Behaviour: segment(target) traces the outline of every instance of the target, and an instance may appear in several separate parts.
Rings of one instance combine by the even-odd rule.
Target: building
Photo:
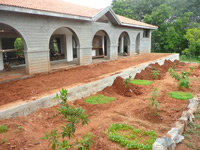
[[[4,68],[5,55],[3,50],[14,49],[13,44],[16,38],[21,38],[24,46],[23,51],[25,58],[26,70],[28,74],[44,72],[51,70],[51,60],[60,59],[67,62],[74,61],[79,65],[84,65],[91,64],[93,59],[96,58],[105,57],[105,59],[113,60],[117,59],[119,55],[126,53],[130,56],[135,55],[135,53],[150,53],[151,43],[151,31],[158,28],[155,26],[123,17],[115,14],[111,7],[108,7],[104,9],[96,9],[69,3],[61,0],[0,0],[0,71]]]

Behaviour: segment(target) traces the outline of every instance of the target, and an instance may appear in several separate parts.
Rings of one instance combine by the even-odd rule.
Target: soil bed
[[[181,115],[182,111],[186,110],[187,101],[173,99],[168,97],[168,93],[171,91],[178,91],[177,81],[174,81],[168,72],[161,71],[163,76],[159,80],[155,80],[150,86],[146,85],[130,85],[133,92],[129,93],[124,88],[123,81],[120,77],[116,79],[113,85],[104,89],[103,91],[97,93],[96,95],[101,94],[107,96],[114,97],[116,100],[106,104],[101,104],[93,105],[85,103],[83,99],[79,99],[69,103],[76,106],[77,104],[86,110],[86,114],[90,114],[89,118],[91,122],[83,128],[79,127],[76,132],[77,138],[82,137],[86,132],[90,132],[92,134],[97,136],[93,139],[94,143],[90,150],[124,150],[127,148],[121,147],[108,139],[105,132],[113,123],[125,123],[144,130],[153,130],[157,133],[158,137],[161,137],[168,132],[175,122]],[[45,109],[41,109],[36,112],[25,117],[19,117],[6,120],[0,120],[0,125],[4,124],[9,126],[9,131],[0,135],[0,143],[5,137],[7,140],[5,144],[0,144],[0,147],[5,150],[10,149],[18,150],[22,149],[35,150],[43,150],[48,149],[48,142],[40,139],[44,136],[44,132],[48,132],[55,128],[60,129],[60,126],[64,123],[57,111],[58,106]],[[156,86],[158,89],[158,95],[157,99],[160,104],[158,111],[158,116],[153,115],[151,111],[148,107],[149,103],[147,99]],[[189,90],[184,89],[181,91],[190,92],[195,95],[195,94],[199,93],[200,82],[200,78],[192,75],[191,77],[191,86]],[[194,73],[200,74],[200,69],[198,69],[196,64],[189,64],[185,65],[183,66],[178,66],[179,69],[188,71],[190,66],[194,66]],[[169,62],[166,62],[164,67],[170,67]],[[17,126],[21,126],[21,130],[16,132]],[[180,73],[182,71],[176,71]]]
[[[33,77],[26,79],[16,81],[12,81],[7,83],[1,83],[0,86],[0,106],[10,103],[14,102],[19,101],[33,100],[43,96],[55,93],[64,87],[67,87],[81,83],[85,83],[93,81],[99,79],[102,75],[115,72],[124,69],[138,65],[142,63],[155,60],[169,55],[171,54],[142,54],[144,55],[139,55],[135,57],[130,57],[125,59],[121,59],[102,63],[89,65],[85,66],[81,66],[76,68],[66,69],[61,70],[57,72],[49,73],[38,74]]]

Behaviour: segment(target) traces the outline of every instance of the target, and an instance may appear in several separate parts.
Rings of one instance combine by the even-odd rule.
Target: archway
[[[76,65],[77,63],[77,56],[78,58],[77,51],[80,46],[79,41],[79,40],[75,32],[69,28],[67,27],[61,27],[57,29],[56,29],[52,34],[49,41],[50,59],[51,62],[63,62],[61,61],[68,62],[74,62]]]
[[[139,54],[140,54],[140,34],[139,32],[136,38],[136,53]]]
[[[96,32],[93,38],[92,45],[92,57],[93,59],[98,58],[107,58],[107,57],[109,54],[110,50],[109,45],[110,47],[110,39],[107,33],[107,32],[104,31],[104,30],[100,30]]]
[[[129,36],[127,32],[122,32],[119,37],[118,42],[118,55],[121,56],[127,56],[129,52],[130,44],[130,40]]]
[[[15,70],[20,67],[23,71],[21,72],[25,72],[24,66],[26,66],[26,59],[24,53],[27,49],[27,46],[25,41],[21,34],[14,28],[9,25],[2,23],[0,23],[0,71],[5,70]]]

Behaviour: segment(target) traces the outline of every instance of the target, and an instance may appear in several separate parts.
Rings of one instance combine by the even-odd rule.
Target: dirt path
[[[170,128],[174,126],[175,121],[182,115],[182,111],[186,110],[187,101],[173,99],[168,97],[168,93],[171,91],[178,91],[179,89],[175,80],[167,73],[162,73],[162,78],[158,80],[155,80],[153,84],[149,86],[142,85],[132,87],[142,92],[134,92],[137,94],[130,95],[119,93],[119,89],[123,91],[123,84],[121,79],[117,78],[112,86],[105,89],[97,94],[103,94],[107,96],[111,96],[116,98],[116,100],[107,104],[90,105],[85,103],[83,98],[69,103],[76,106],[77,104],[86,110],[86,114],[90,114],[90,120],[89,124],[83,127],[78,127],[76,134],[79,139],[88,132],[97,136],[93,139],[94,143],[90,150],[126,150],[126,148],[122,147],[108,139],[105,132],[112,123],[127,123],[134,126],[134,127],[146,130],[154,130],[158,135],[160,137],[167,133]],[[48,142],[41,139],[45,132],[49,132],[55,128],[60,130],[65,121],[61,119],[61,115],[59,115],[57,110],[58,106],[54,106],[53,108],[41,109],[36,112],[25,117],[20,117],[4,120],[0,120],[0,125],[4,124],[9,126],[9,131],[0,135],[0,148],[7,150],[11,149],[16,150],[49,150],[52,148],[48,147]],[[156,86],[158,89],[158,96],[157,98],[160,105],[158,112],[158,116],[153,115],[149,107],[149,103],[147,99]],[[196,64],[194,67],[194,74],[190,75],[191,86],[189,90],[182,90],[195,94],[199,92],[200,82],[200,77],[195,75],[200,74],[200,69],[198,69]],[[179,67],[179,73],[183,70],[189,70],[190,65],[189,65]],[[3,139],[7,141],[3,145]],[[151,76],[150,72],[148,75]]]
[[[122,59],[113,61],[90,65],[69,69],[63,70],[58,72],[42,74],[39,74],[33,77],[26,79],[16,81],[12,81],[8,83],[4,83],[0,84],[0,106],[10,103],[18,101],[32,100],[49,94],[57,92],[60,88],[80,83],[82,83],[94,80],[96,80],[99,76],[117,71],[123,69],[127,68],[146,62],[155,60],[168,55],[170,54],[144,54],[136,57],[130,57],[126,59]]]

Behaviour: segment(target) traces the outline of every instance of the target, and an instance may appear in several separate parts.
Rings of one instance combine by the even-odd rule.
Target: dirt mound
[[[171,60],[166,60],[163,65],[159,65],[158,63],[152,64],[150,64],[147,68],[146,66],[145,70],[141,71],[141,73],[136,74],[135,79],[148,80],[159,80],[163,79],[163,78],[170,67],[175,68],[177,68],[181,66],[183,66],[186,64],[183,62],[179,62],[181,61],[176,60],[173,62],[169,61]],[[157,78],[153,77],[153,70],[159,70],[159,74],[160,74]]]
[[[127,97],[131,97],[136,95],[140,95],[142,94],[141,90],[143,88],[136,85],[128,83],[128,87],[125,87],[124,83],[124,79],[120,77],[117,77],[114,82],[113,85],[104,89],[104,93],[106,91],[111,91],[123,96]]]

